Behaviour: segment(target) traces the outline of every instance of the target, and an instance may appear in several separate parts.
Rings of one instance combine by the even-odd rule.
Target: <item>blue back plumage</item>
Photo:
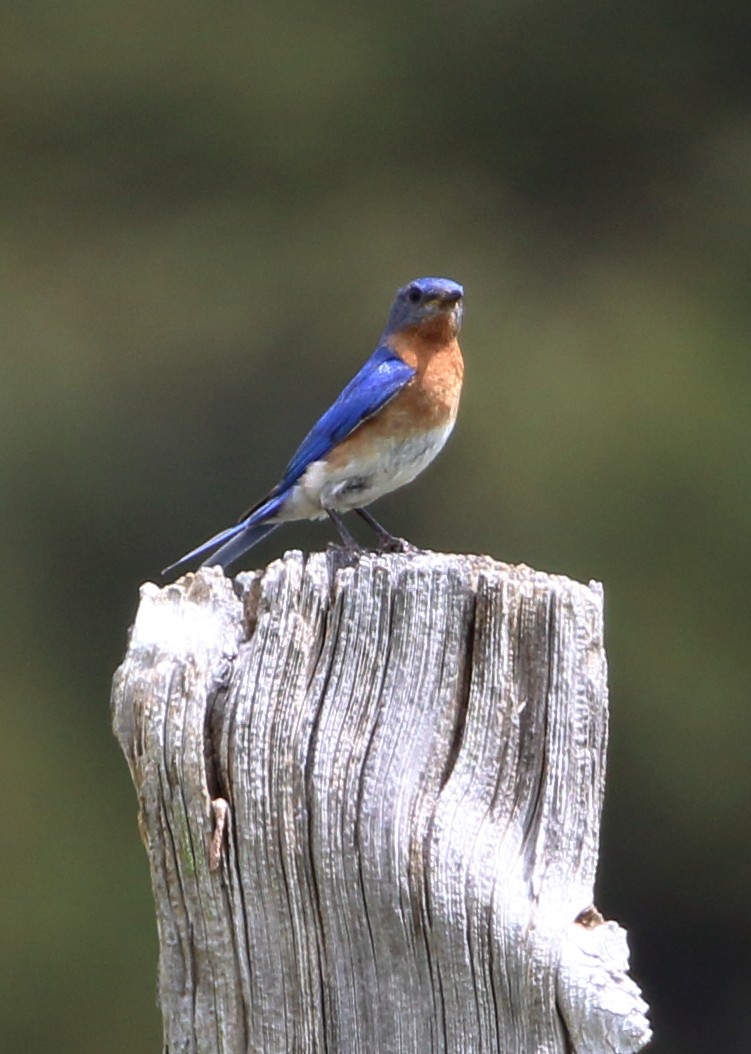
[[[399,357],[386,345],[380,345],[361,369],[343,390],[337,399],[315,424],[303,441],[285,469],[281,481],[273,492],[278,493],[289,488],[299,479],[309,464],[324,457],[333,447],[344,439],[360,424],[375,413],[400,391],[417,372]]]

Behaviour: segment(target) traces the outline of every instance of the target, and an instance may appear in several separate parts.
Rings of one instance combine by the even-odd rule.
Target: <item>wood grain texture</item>
[[[649,1040],[645,1005],[629,976],[625,934],[591,909],[604,785],[607,708],[601,589],[484,558],[435,554],[346,556],[337,550],[305,557],[296,552],[233,583],[217,569],[205,569],[161,590],[146,584],[125,660],[115,676],[112,719],[136,786],[155,899],[160,943],[159,992],[168,1054],[319,1054],[575,1054],[637,1051]]]

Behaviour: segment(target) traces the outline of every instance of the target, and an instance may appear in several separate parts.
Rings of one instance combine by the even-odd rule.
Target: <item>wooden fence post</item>
[[[166,1053],[177,1054],[622,1054],[639,1050],[651,1036],[639,990],[629,978],[625,933],[592,907],[605,768],[607,693],[600,588],[478,557],[435,554],[349,556],[337,549],[304,557],[293,551],[261,571],[241,574],[234,583],[217,569],[204,569],[164,589],[145,584],[126,657],[114,678],[112,719],[140,800],[139,822],[151,869],[160,945],[159,988]]]

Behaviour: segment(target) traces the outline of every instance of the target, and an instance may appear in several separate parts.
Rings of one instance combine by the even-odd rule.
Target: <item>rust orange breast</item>
[[[401,335],[393,340],[393,348],[407,364],[415,368],[416,374],[394,398],[372,417],[362,423],[347,438],[328,454],[326,460],[333,465],[346,464],[350,458],[385,441],[409,437],[419,433],[452,425],[457,414],[463,378],[463,361],[458,341],[454,338],[449,341],[421,340],[409,335],[404,340]]]
[[[409,333],[396,337],[393,342],[394,349],[406,363],[417,371],[415,376],[393,401],[410,416],[415,425],[426,429],[445,425],[456,417],[463,382],[464,364],[458,341],[455,337],[447,341],[432,339],[421,335]]]

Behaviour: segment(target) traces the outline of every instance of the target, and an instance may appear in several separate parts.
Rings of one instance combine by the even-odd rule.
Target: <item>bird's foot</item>
[[[375,531],[377,538],[377,550],[381,552],[402,553],[417,553],[423,551],[405,539],[392,535],[367,509],[361,508],[353,510]]]
[[[348,529],[341,516],[333,510],[327,509],[328,515],[339,533],[341,540],[341,544],[335,547],[351,553],[363,552],[363,548],[355,537]]]
[[[388,553],[409,554],[416,554],[424,551],[418,547],[405,539],[388,534],[378,538],[378,547],[379,551]]]

